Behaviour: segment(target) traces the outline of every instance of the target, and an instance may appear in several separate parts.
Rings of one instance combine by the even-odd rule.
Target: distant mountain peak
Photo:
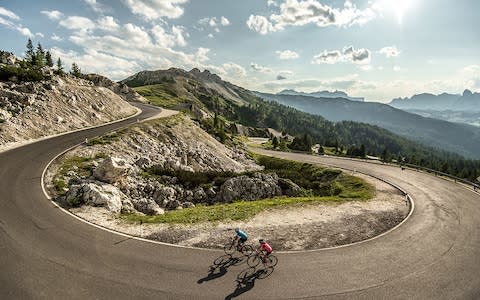
[[[350,97],[346,92],[342,91],[336,90],[333,92],[326,90],[308,93],[303,92],[299,92],[293,89],[285,89],[277,93],[277,95],[284,95],[301,96],[305,96],[319,98],[343,98],[352,101],[357,101],[364,102],[364,98],[362,97]]]

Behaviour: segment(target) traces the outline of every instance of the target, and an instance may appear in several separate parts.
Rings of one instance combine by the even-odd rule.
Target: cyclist
[[[259,241],[260,245],[258,249],[263,255],[261,255],[262,262],[265,264],[266,262],[265,258],[272,253],[273,249],[272,248],[264,239],[260,239]]]
[[[238,228],[235,229],[236,234],[235,239],[237,242],[237,250],[241,250],[242,248],[241,246],[247,241],[248,237],[248,235],[243,231]]]

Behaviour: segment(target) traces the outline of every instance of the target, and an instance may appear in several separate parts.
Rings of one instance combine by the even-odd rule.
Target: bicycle
[[[262,252],[264,251],[255,250],[255,252],[251,254],[247,260],[247,264],[251,267],[253,268],[257,266],[262,262],[265,268],[275,267],[278,262],[278,258],[274,255],[272,254],[266,255]]]
[[[252,246],[243,244],[244,243],[239,243],[235,237],[225,244],[224,249],[225,253],[230,255],[234,253],[237,251],[247,256],[250,256],[254,250]]]

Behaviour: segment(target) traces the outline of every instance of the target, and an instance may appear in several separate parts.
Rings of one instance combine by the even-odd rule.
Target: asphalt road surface
[[[85,139],[135,121],[131,120],[108,126],[49,139],[0,154],[0,299],[261,299],[480,299],[480,196],[462,186],[443,179],[410,170],[401,171],[399,168],[324,157],[315,157],[298,154],[274,154],[296,160],[323,163],[364,171],[394,182],[408,192],[415,201],[415,211],[403,225],[389,234],[368,242],[337,249],[299,253],[278,253],[279,263],[274,269],[263,272],[249,269],[244,259],[231,260],[221,251],[182,248],[140,241],[111,233],[86,224],[64,213],[45,198],[40,185],[40,176],[48,161],[64,149]],[[139,118],[144,119],[155,113],[151,108],[144,108],[144,112]],[[241,284],[236,283],[239,276],[244,278]],[[211,265],[217,268],[209,274]]]

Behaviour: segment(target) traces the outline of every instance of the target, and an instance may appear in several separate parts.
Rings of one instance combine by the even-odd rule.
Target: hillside
[[[72,64],[72,71],[68,74],[64,72],[60,57],[56,66],[54,67],[50,52],[42,50],[40,43],[36,52],[32,51],[25,59],[20,59],[10,52],[0,51],[0,150],[8,149],[32,140],[56,134],[106,123],[134,115],[138,110],[126,101],[134,101],[147,102],[144,98],[127,86],[112,81],[106,77],[95,74],[82,74],[80,70],[76,64]]]
[[[219,139],[225,138],[224,133],[235,135],[239,133],[238,128],[245,126],[252,128],[272,128],[278,131],[294,136],[310,136],[314,142],[333,147],[336,145],[344,149],[357,148],[361,145],[365,146],[368,155],[379,156],[386,152],[390,158],[405,157],[407,162],[414,163],[469,178],[476,178],[476,165],[472,163],[464,164],[461,156],[436,149],[412,141],[379,127],[362,123],[347,121],[335,122],[329,121],[320,116],[306,113],[276,102],[266,101],[247,90],[227,82],[221,81],[218,76],[214,76],[215,84],[208,82],[208,77],[213,76],[210,72],[205,71],[205,75],[198,75],[203,72],[194,71],[188,72],[176,69],[141,72],[121,82],[137,87],[134,89],[144,96],[153,104],[179,108],[196,116],[202,124],[209,124],[207,129]],[[240,97],[241,101],[230,99],[224,90],[233,91]],[[361,105],[365,103],[336,99],[329,99],[333,101],[346,102]],[[140,78],[144,78],[147,85],[143,86]],[[212,124],[218,123],[216,127]]]
[[[369,103],[356,102],[343,99],[317,98],[304,96],[278,95],[262,93],[257,93],[257,95],[267,100],[274,101],[307,112],[320,115],[331,121],[337,122],[346,120],[365,123],[378,126],[405,137],[434,147],[454,152],[469,158],[480,158],[480,129],[469,125],[453,123],[435,119],[427,118],[400,110],[384,104],[368,102]]]

